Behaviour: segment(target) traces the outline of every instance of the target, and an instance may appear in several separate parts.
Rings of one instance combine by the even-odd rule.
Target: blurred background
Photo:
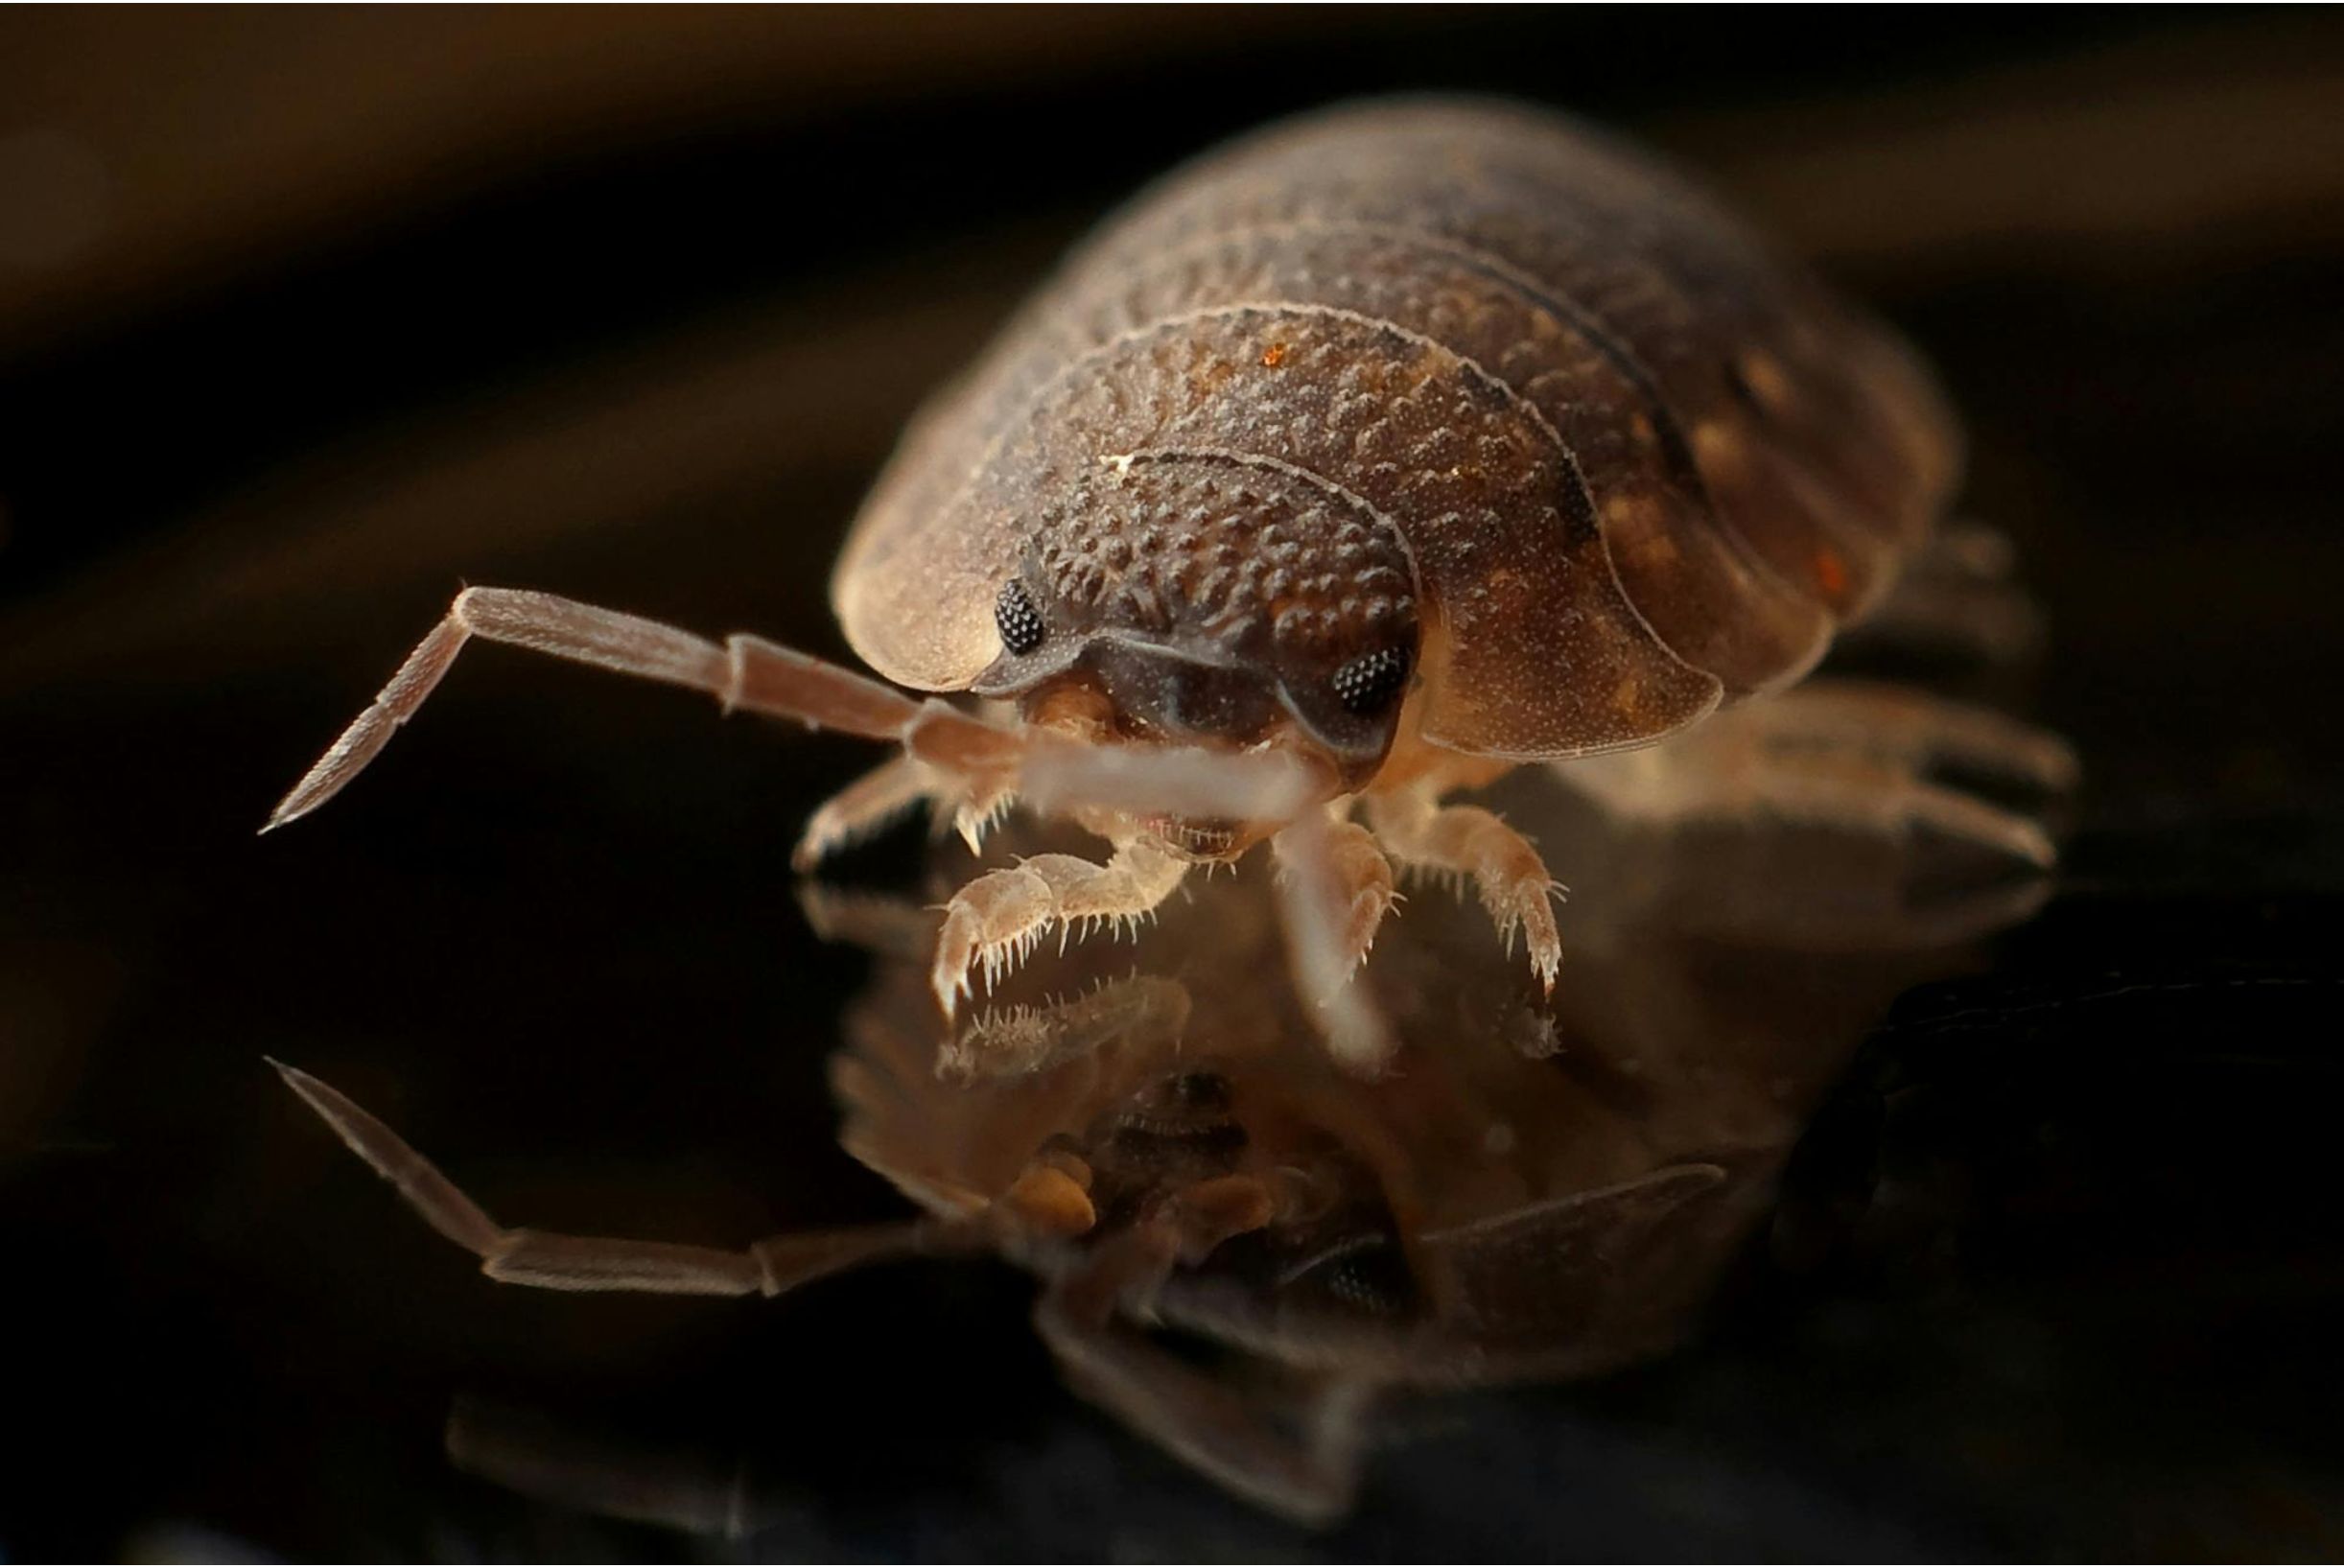
[[[440,1448],[451,1400],[481,1395],[718,1456],[753,1450],[788,1501],[746,1551],[847,1556],[2282,1556],[2344,1552],[2337,1356],[2344,1226],[2330,1189],[2338,970],[2337,457],[2344,437],[2344,22],[2324,12],[1740,12],[1429,10],[16,10],[0,16],[0,1218],[17,1444],[0,1478],[0,1556],[718,1556],[743,1551],[529,1501],[455,1472]],[[2031,712],[2076,741],[2089,774],[2058,898],[1977,971],[1910,991],[1862,1054],[1792,1172],[1903,1216],[1798,1269],[1756,1252],[1693,1349],[1599,1386],[1477,1398],[1379,1469],[1346,1533],[1312,1537],[1244,1511],[1058,1392],[1008,1269],[948,1264],[882,1272],[772,1306],[539,1297],[492,1287],[397,1207],[266,1072],[264,1052],[311,1067],[395,1123],[508,1217],[712,1241],[899,1212],[898,1199],[837,1152],[821,1062],[861,961],[814,946],[789,896],[785,851],[807,810],[866,759],[856,745],[717,720],[703,703],[499,651],[470,656],[413,733],[332,811],[259,842],[250,830],[467,580],[547,588],[715,632],[738,627],[842,657],[824,585],[844,524],[904,418],[1090,221],[1172,161],[1262,119],[1352,94],[1423,86],[1500,90],[1584,111],[1671,151],[1922,344],[1972,422],[1970,510],[2012,534],[2051,625]],[[878,877],[911,864],[903,838],[857,862]]]

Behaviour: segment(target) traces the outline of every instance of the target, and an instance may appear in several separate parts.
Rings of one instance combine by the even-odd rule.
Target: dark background
[[[453,1396],[497,1400],[657,1453],[749,1463],[771,1509],[748,1550],[785,1556],[2331,1556],[2344,1551],[2337,1349],[2344,1234],[2330,1175],[2337,1093],[2337,467],[2344,417],[2344,30],[2332,12],[1546,12],[13,11],[0,18],[0,1164],[12,1456],[0,1472],[0,1555],[515,1557],[735,1552],[521,1499],[450,1469],[439,1438]],[[894,431],[1081,225],[1169,161],[1273,114],[1367,90],[1495,88],[1583,109],[1667,147],[1910,331],[1941,367],[1976,438],[1968,508],[2012,532],[2051,618],[2034,713],[2076,740],[2089,771],[2058,898],[1980,973],[1916,989],[1865,1049],[1793,1170],[1793,1196],[1877,1169],[1874,1223],[1816,1267],[1750,1260],[1690,1351],[1598,1387],[1473,1396],[1378,1459],[1360,1517],[1331,1538],[1297,1533],[1220,1498],[1060,1392],[1022,1319],[1031,1287],[999,1265],[894,1268],[767,1305],[538,1297],[490,1286],[399,1209],[273,1081],[263,1052],[309,1065],[399,1125],[507,1216],[714,1241],[899,1210],[835,1146],[820,1062],[861,961],[813,945],[787,893],[786,843],[861,752],[716,718],[694,701],[497,652],[474,655],[374,775],[314,823],[255,842],[249,829],[467,579],[526,585],[843,654],[823,599],[828,559]]]

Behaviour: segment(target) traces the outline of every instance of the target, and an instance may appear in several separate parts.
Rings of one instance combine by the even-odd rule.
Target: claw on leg
[[[1135,930],[1184,878],[1189,863],[1139,839],[1122,846],[1105,865],[1064,854],[1039,854],[1014,867],[983,875],[961,889],[948,904],[931,974],[932,988],[948,1018],[955,1013],[958,998],[971,993],[973,972],[981,971],[989,992],[1022,962],[1054,924],[1063,936],[1088,935],[1100,924]]]
[[[1327,825],[1325,850],[1337,885],[1336,897],[1343,902],[1344,914],[1339,935],[1340,950],[1348,957],[1347,977],[1366,959],[1386,916],[1400,901],[1390,862],[1368,829],[1351,822],[1334,822]]]
[[[1525,938],[1530,963],[1549,995],[1559,975],[1561,948],[1552,903],[1560,890],[1532,845],[1495,814],[1475,806],[1439,806],[1430,791],[1414,789],[1368,801],[1369,818],[1385,850],[1407,866],[1470,878],[1510,952],[1517,933]]]

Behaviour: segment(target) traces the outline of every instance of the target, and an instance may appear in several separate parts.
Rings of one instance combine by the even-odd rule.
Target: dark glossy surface
[[[1305,99],[1423,82],[1550,94],[1562,42],[1586,50],[1587,107],[1774,193],[1854,144],[1930,171],[1975,146],[1972,191],[2040,190],[2028,171],[2070,157],[2074,189],[2190,193],[2182,148],[2229,148],[2239,187],[2310,130],[2256,115],[2339,59],[2335,37],[2254,17],[2131,38],[2078,22],[1895,43],[1827,19],[1656,40],[1619,17],[1565,39],[1487,19],[1345,45],[1166,43],[1153,66],[1055,67],[895,109],[743,110],[632,135],[626,154],[554,152],[478,189],[133,299],[0,368],[2,803],[13,827],[0,912],[0,1201],[22,1446],[0,1477],[0,1547],[12,1556],[251,1549],[293,1556],[705,1555],[715,1548],[526,1500],[452,1468],[442,1432],[458,1397],[715,1475],[746,1457],[771,1556],[2334,1555],[2343,1527],[2334,1344],[2344,1244],[2331,1187],[2338,839],[2334,475],[2344,331],[2325,201],[2273,199],[2252,214],[2062,202],[1911,249],[1852,245],[1910,211],[1779,215],[1939,362],[1974,433],[1972,507],[2015,534],[2052,625],[2033,711],[2077,741],[2089,772],[2059,896],[1980,971],[1915,986],[1862,1048],[1794,1158],[1775,1244],[1746,1252],[1691,1347],[1592,1386],[1477,1393],[1430,1408],[1371,1464],[1366,1506],[1343,1533],[1313,1537],[1249,1512],[1061,1392],[1026,1322],[1032,1283],[1008,1267],[937,1262],[876,1271],[773,1304],[542,1297],[489,1286],[326,1137],[259,1060],[299,1061],[386,1116],[507,1217],[715,1242],[900,1212],[896,1197],[838,1151],[823,1064],[863,963],[812,943],[787,893],[786,844],[860,750],[717,719],[691,701],[504,654],[470,662],[396,752],[329,814],[256,844],[265,808],[466,578],[525,584],[836,652],[821,589],[837,533],[911,399],[967,352],[1077,220],[1179,152]],[[2028,142],[2040,103],[2149,105],[2103,163],[2090,140]],[[778,166],[815,170],[836,223],[811,229],[738,194]],[[1128,143],[1067,134],[1102,103],[1145,88],[1168,105]],[[2167,121],[2212,82],[2229,132],[2159,140]],[[1903,102],[1969,104],[1941,144],[1899,117]],[[880,882],[909,870],[899,839],[847,868]],[[1021,214],[1060,219],[989,243],[937,245]],[[898,165],[912,145],[942,159],[910,203]]]

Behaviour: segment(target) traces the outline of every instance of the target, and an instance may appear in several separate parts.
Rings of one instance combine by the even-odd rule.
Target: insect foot
[[[1459,880],[1469,877],[1510,953],[1518,935],[1525,940],[1530,963],[1546,992],[1551,995],[1559,974],[1562,948],[1552,905],[1561,890],[1530,842],[1494,814],[1477,807],[1439,807],[1426,792],[1409,791],[1370,802],[1371,820],[1386,850],[1410,868]]]
[[[987,874],[967,884],[949,901],[931,972],[933,991],[948,1018],[955,1013],[959,998],[972,993],[972,975],[980,971],[988,993],[1021,963],[1054,925],[1060,928],[1062,943],[1069,936],[1088,936],[1101,925],[1134,931],[1183,880],[1189,863],[1145,842],[1137,840],[1119,849],[1104,866],[1061,853],[1037,855],[1012,868]]]

